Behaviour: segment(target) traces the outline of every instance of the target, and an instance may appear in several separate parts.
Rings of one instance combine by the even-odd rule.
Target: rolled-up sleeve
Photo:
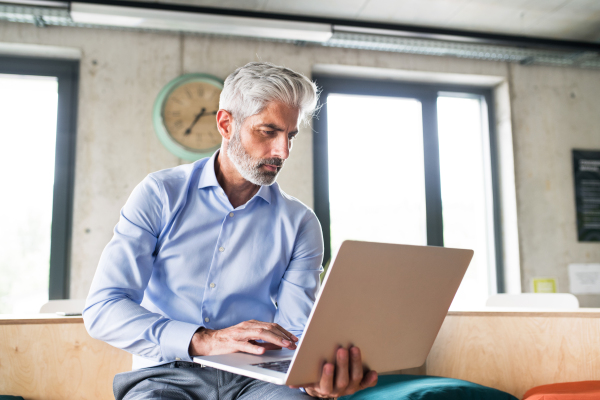
[[[317,218],[312,211],[307,211],[299,230],[294,245],[292,257],[280,284],[277,301],[278,305],[275,322],[297,336],[301,336],[318,293],[320,281],[319,277],[323,270],[322,264],[324,251],[321,227]]]
[[[155,252],[162,225],[163,198],[161,188],[156,180],[149,176],[134,189],[134,190],[121,212],[119,221],[114,230],[114,236],[103,252],[92,284],[83,315],[85,326],[91,336],[134,354],[160,362],[172,361],[178,358],[182,360],[191,361],[188,351],[190,340],[200,325],[173,320],[149,311],[140,305],[152,273]]]

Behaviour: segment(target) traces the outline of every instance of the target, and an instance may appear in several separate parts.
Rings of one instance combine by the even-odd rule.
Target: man
[[[225,81],[216,122],[223,138],[221,149],[208,159],[151,174],[137,186],[123,208],[112,239],[103,252],[87,301],[83,319],[90,335],[134,354],[134,371],[117,375],[114,382],[115,398],[120,399],[300,399],[309,396],[324,398],[345,395],[376,384],[377,374],[372,371],[364,375],[359,348],[338,349],[336,365],[328,363],[323,366],[321,381],[300,389],[275,385],[192,363],[192,356],[243,352],[262,354],[265,350],[283,347],[294,349],[306,323],[318,289],[323,250],[320,226],[313,212],[300,202],[281,191],[275,181],[291,149],[300,122],[312,113],[317,103],[317,87],[307,78],[288,69],[265,63],[250,63],[231,74]]]

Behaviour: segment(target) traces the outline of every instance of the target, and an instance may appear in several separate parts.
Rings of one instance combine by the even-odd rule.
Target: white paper
[[[570,290],[571,294],[600,294],[600,264],[570,264],[568,270],[569,270]]]

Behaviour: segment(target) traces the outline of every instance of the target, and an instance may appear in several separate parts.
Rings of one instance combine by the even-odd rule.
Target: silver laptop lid
[[[340,346],[348,347],[353,344],[361,349],[364,364],[379,373],[421,366],[425,361],[473,255],[473,250],[350,241],[344,241],[324,280],[324,287],[317,299],[289,372],[286,384],[295,385],[317,382],[324,362],[334,362],[336,349]]]

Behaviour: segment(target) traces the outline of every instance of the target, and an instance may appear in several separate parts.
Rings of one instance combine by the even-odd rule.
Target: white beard
[[[276,180],[279,172],[283,166],[284,160],[277,158],[254,158],[247,152],[241,141],[240,130],[236,129],[229,142],[227,148],[227,154],[242,177],[253,184],[261,186],[265,185],[268,186],[272,185]],[[278,171],[267,171],[261,170],[261,166],[266,164],[279,166]]]

